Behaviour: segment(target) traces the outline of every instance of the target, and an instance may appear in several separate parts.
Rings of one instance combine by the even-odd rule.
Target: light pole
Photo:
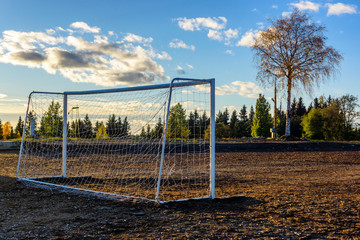
[[[77,133],[79,130],[79,138],[80,136],[79,121],[79,107],[77,106],[73,107],[72,107],[68,114],[72,113],[71,114],[71,119],[73,119],[73,110],[75,110],[75,120],[74,124],[75,130],[75,137],[77,137]]]

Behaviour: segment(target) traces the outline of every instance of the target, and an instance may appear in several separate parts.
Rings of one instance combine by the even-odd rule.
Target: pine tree
[[[113,115],[110,115],[107,122],[106,123],[106,128],[107,134],[110,136],[108,137],[112,137],[116,136],[116,132],[117,122],[115,114],[111,114]]]
[[[88,114],[86,114],[83,122],[83,136],[81,137],[88,138],[92,138],[93,136],[92,128],[92,124],[89,118]]]
[[[233,110],[230,120],[230,125],[229,123],[230,129],[230,137],[234,138],[237,137],[235,126],[238,121],[237,114],[236,110]]]
[[[21,116],[19,116],[19,119],[17,124],[15,128],[15,134],[17,134],[21,137],[23,133],[24,126],[24,122],[21,118]]]
[[[259,98],[257,99],[256,104],[255,115],[251,130],[251,135],[254,137],[262,136],[263,137],[270,137],[270,128],[272,128],[273,124],[273,120],[269,112],[270,110],[270,105],[266,100],[264,96],[265,95],[259,94]]]
[[[125,117],[122,125],[122,134],[123,136],[127,136],[130,135],[130,124],[127,119],[127,117]]]
[[[155,138],[160,139],[162,137],[163,133],[163,124],[161,118],[159,117],[158,121],[153,130],[152,129],[152,134]]]

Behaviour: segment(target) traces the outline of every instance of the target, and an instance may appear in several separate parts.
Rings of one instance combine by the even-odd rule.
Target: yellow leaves
[[[9,121],[5,123],[1,125],[1,126],[3,133],[3,139],[6,140],[10,138],[11,138],[12,132],[12,127],[10,122]]]

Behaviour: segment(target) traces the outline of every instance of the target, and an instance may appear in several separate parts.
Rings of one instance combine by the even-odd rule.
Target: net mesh
[[[67,123],[66,166],[63,160],[63,146],[64,94],[33,93],[30,100],[25,133],[18,169],[18,175],[20,179],[36,181],[40,183],[98,192],[100,194],[110,194],[116,197],[129,197],[155,200],[159,178],[159,172],[163,142],[164,129],[169,92],[169,88],[158,89],[78,95],[67,95]],[[167,201],[208,196],[210,187],[210,167],[209,132],[208,127],[210,123],[210,94],[207,86],[203,85],[175,87],[172,91],[163,165],[161,175],[159,194],[159,200]]]

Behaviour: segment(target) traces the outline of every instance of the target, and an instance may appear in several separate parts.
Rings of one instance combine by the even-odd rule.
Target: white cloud
[[[300,10],[309,10],[313,11],[318,12],[320,7],[320,4],[314,3],[310,1],[303,1],[303,0],[297,3],[291,3],[289,4],[299,9]]]
[[[189,49],[193,51],[195,50],[195,46],[193,45],[188,45],[181,40],[177,39],[172,40],[169,44],[169,47],[174,48],[178,48]]]
[[[8,96],[5,94],[1,94],[0,92],[0,99],[6,98]]]
[[[356,14],[357,12],[357,6],[355,5],[348,5],[341,3],[331,4],[329,3],[325,5],[329,8],[328,9],[327,16],[333,15],[348,14]]]
[[[234,55],[233,51],[231,50],[226,50],[225,53],[230,55]]]
[[[230,27],[230,29],[223,31],[219,31],[210,29],[207,36],[211,39],[220,41],[224,41],[225,43],[225,45],[229,45],[232,39],[238,38],[238,30],[236,29],[231,29]]]
[[[184,68],[179,65],[177,65],[176,70],[178,74],[187,74],[187,73]],[[188,69],[191,70],[195,68],[193,66],[189,64],[185,64]]]
[[[187,73],[185,71],[181,66],[178,65],[176,69],[177,73],[182,75]]]
[[[214,30],[210,29],[207,35],[210,39],[221,41],[223,38],[221,32]]]
[[[90,33],[87,37],[93,37],[92,41],[83,39],[81,36],[76,36],[77,32],[69,32],[60,27],[55,28],[57,35],[51,31],[47,30],[43,32],[20,32],[12,30],[3,32],[3,38],[0,37],[0,62],[16,65],[21,65],[33,68],[41,68],[51,74],[59,73],[74,82],[89,82],[104,86],[113,86],[121,84],[143,84],[150,83],[158,79],[165,79],[163,67],[157,64],[153,59],[171,60],[171,57],[165,52],[158,52],[154,50],[150,44],[153,38],[145,38],[132,34],[128,34],[124,37],[130,42],[119,41],[119,42],[110,42],[108,36],[97,34],[101,30],[97,28],[91,28],[85,23],[78,22],[71,25],[81,29]]]
[[[241,46],[250,47],[255,43],[255,39],[259,36],[260,32],[259,31],[250,29],[250,30],[243,35],[239,41],[238,40],[237,46]]]
[[[272,8],[277,9],[278,7],[278,5],[272,5]]]
[[[208,29],[219,30],[225,28],[226,22],[227,24],[227,19],[224,17],[210,17],[204,18],[198,17],[200,18],[177,18],[176,21],[178,22],[178,26],[184,30],[189,31],[199,31],[203,29]]]
[[[145,38],[141,36],[130,33],[129,33],[124,37],[124,41],[138,43],[151,43],[153,40],[153,38],[149,37],[150,38]]]
[[[259,86],[252,82],[233,81],[232,83],[216,87],[215,91],[216,95],[238,95],[250,98],[258,98],[258,94],[263,94],[263,90],[261,90]],[[203,85],[196,86],[196,88],[201,91],[209,91],[208,87]]]
[[[182,29],[188,31],[199,31],[206,30],[208,38],[222,42],[226,45],[230,45],[232,39],[238,38],[238,30],[229,28],[230,29],[225,29],[228,20],[224,17],[209,17],[207,18],[180,18],[174,19],[178,22],[178,26]]]
[[[97,27],[90,27],[87,23],[83,22],[75,22],[71,24],[70,27],[77,29],[79,29],[85,32],[92,33],[99,33],[101,29]]]

